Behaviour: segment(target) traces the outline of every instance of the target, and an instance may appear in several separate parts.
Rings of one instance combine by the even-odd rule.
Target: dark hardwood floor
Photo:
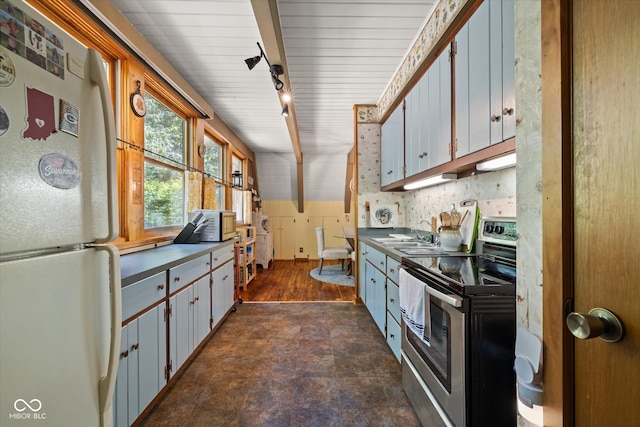
[[[258,268],[257,276],[249,283],[246,290],[240,290],[240,296],[243,301],[260,302],[319,301],[335,301],[342,302],[355,300],[355,288],[330,284],[319,281],[310,276],[310,272],[319,265],[317,260],[274,260],[271,264],[269,269]],[[325,266],[337,263],[340,261],[325,261]]]

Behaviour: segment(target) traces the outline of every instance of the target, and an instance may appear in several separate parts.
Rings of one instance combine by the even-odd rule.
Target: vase
[[[462,240],[462,236],[460,232],[460,228],[453,226],[444,226],[439,229],[440,239],[440,243],[442,250],[452,252],[459,251]]]

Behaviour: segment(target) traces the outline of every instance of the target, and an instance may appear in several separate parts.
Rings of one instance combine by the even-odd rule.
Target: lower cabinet
[[[218,269],[212,273],[212,327],[215,327],[224,317],[228,311],[234,304],[234,275],[233,262],[229,261]]]
[[[367,261],[365,268],[365,278],[366,282],[365,287],[365,303],[375,322],[383,334],[385,334],[386,314],[386,298],[385,283],[386,279],[383,273]]]
[[[194,351],[210,334],[214,326],[220,322],[233,306],[235,284],[233,254],[233,245],[228,245],[126,286],[122,290],[123,302],[122,307],[123,319],[119,365],[114,396],[114,426],[119,427],[129,427],[136,421],[190,357]]]
[[[122,328],[120,359],[114,397],[114,413],[116,426],[130,426],[166,384],[167,380],[165,372],[167,344],[166,342],[165,303],[162,303],[133,320]]]
[[[399,302],[399,286],[392,280],[392,276],[390,274],[387,278],[387,309],[386,313],[387,329],[387,341],[399,362],[401,359],[401,318]],[[388,262],[388,267],[392,263]],[[397,270],[395,267],[391,270]]]
[[[388,344],[399,362],[401,361],[400,348],[401,341],[400,324],[399,291],[397,283],[398,281],[400,262],[369,245],[361,241],[359,245],[359,296],[365,304],[376,324],[385,337]]]
[[[211,317],[210,306],[211,297],[210,284],[210,276],[207,275],[185,288],[169,299],[169,365],[172,376],[176,373],[197,347],[208,334],[211,329],[210,322]]]

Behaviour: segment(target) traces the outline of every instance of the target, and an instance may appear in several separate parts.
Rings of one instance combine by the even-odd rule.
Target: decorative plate
[[[144,117],[146,113],[146,105],[143,97],[140,92],[140,82],[139,79],[136,83],[136,92],[132,93],[130,99],[130,103],[132,110],[136,116],[140,117]]]

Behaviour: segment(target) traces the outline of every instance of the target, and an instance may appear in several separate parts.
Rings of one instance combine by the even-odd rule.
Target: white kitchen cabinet
[[[138,417],[167,383],[165,371],[166,363],[166,337],[165,304],[163,303],[148,311],[127,324],[122,329],[120,356],[114,399],[115,411],[114,410],[115,423],[117,427],[130,426]]]
[[[209,333],[211,329],[211,299],[210,276],[207,275],[185,288],[169,299],[169,307],[170,365],[173,375],[178,371],[193,352]]]
[[[387,311],[387,317],[386,321],[387,327],[387,343],[393,352],[398,362],[401,362],[401,327],[399,322]]]
[[[189,286],[169,299],[169,364],[171,372],[171,376],[175,375],[187,359],[191,353],[193,348],[193,316],[194,308],[192,303],[193,297],[193,287]]]
[[[405,154],[406,176],[409,177],[450,161],[452,99],[451,94],[451,74],[450,49],[446,48],[436,59],[407,96],[405,111]]]
[[[195,259],[188,261],[169,270],[169,293],[172,293],[191,283],[195,280],[207,274],[211,269],[211,254],[208,253]]]
[[[212,326],[211,296],[211,280],[210,276],[206,276],[193,284],[194,294],[193,298],[194,302],[194,329],[193,333],[194,337],[194,349],[205,339],[211,330]]]
[[[515,136],[515,64],[514,41],[514,0],[484,1],[455,37],[456,53],[455,63],[456,123],[456,157],[461,157],[506,140]]]
[[[264,234],[257,234],[256,239],[256,265],[260,265],[264,269],[269,269],[269,263],[273,261],[274,245],[273,232],[268,231]]]
[[[380,176],[381,186],[385,186],[400,180],[404,179],[404,143],[405,139],[404,122],[404,102],[398,105],[381,127],[381,147],[380,166],[381,164]]]
[[[386,290],[385,292],[386,280],[384,274],[382,273],[370,263],[367,263],[365,268],[366,288],[366,295],[365,304],[369,310],[376,324],[383,335],[385,335],[386,313]]]
[[[212,273],[212,315],[213,323],[212,327],[215,327],[224,317],[228,311],[234,304],[234,287],[233,262],[228,262]]]
[[[387,342],[399,362],[401,361],[401,356],[400,352],[401,346],[401,335],[400,333],[401,315],[399,303],[399,272],[400,262],[387,256],[386,303],[386,332]]]

